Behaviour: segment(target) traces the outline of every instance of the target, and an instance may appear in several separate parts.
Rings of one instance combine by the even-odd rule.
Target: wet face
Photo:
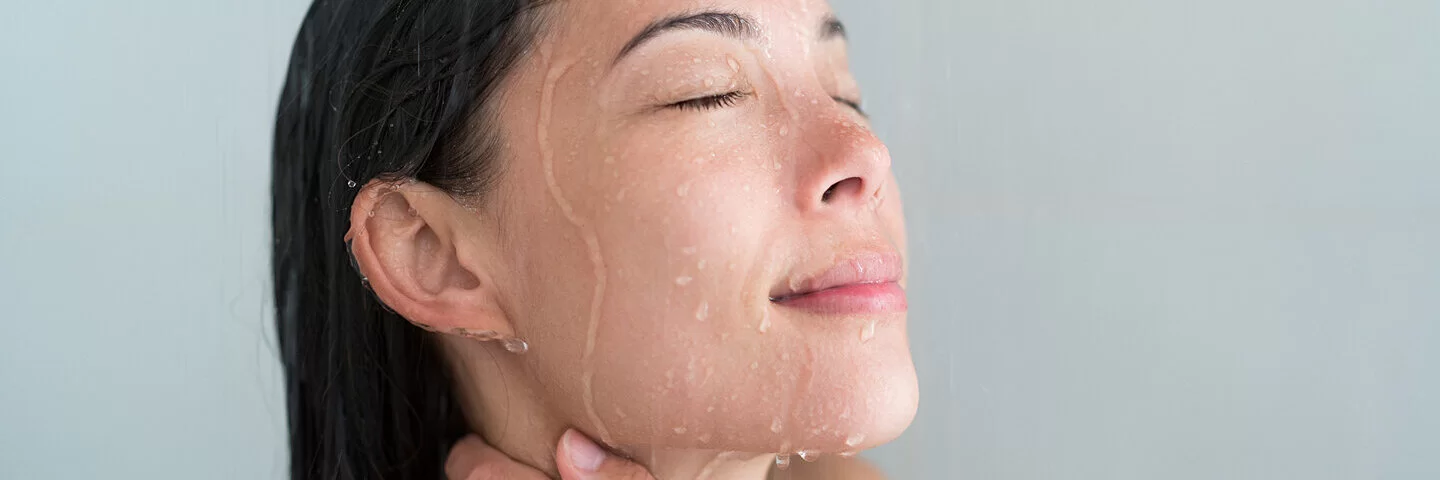
[[[856,107],[861,96],[847,65],[844,36],[824,2],[806,0],[701,2],[635,0],[626,2],[571,1],[553,4],[543,33],[508,82],[496,113],[507,147],[506,174],[494,197],[508,272],[501,276],[504,309],[531,349],[523,360],[555,409],[602,441],[616,446],[659,445],[764,452],[857,450],[893,439],[910,423],[916,406],[916,380],[905,334],[904,271],[905,240],[900,200],[887,152]]]

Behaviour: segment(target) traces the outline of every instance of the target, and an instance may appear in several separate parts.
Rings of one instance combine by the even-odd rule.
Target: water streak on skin
[[[594,364],[593,357],[598,330],[600,310],[606,286],[606,272],[597,235],[587,222],[576,214],[570,203],[565,197],[556,179],[553,163],[554,155],[549,143],[548,127],[551,120],[555,83],[574,65],[572,61],[557,65],[550,65],[542,90],[537,127],[537,134],[547,186],[554,200],[568,221],[578,229],[588,248],[596,277],[596,282],[592,299],[585,346],[582,356],[582,396],[588,416],[602,442],[611,443],[609,432],[595,410],[593,388]],[[549,64],[549,45],[542,47],[541,52],[544,63]]]

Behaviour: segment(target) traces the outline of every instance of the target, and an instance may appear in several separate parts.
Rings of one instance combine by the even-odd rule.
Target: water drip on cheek
[[[606,284],[605,266],[596,234],[586,221],[577,215],[561,189],[554,170],[554,152],[550,143],[549,128],[553,112],[555,85],[568,70],[574,61],[558,65],[550,63],[550,46],[546,44],[541,47],[542,62],[549,65],[541,94],[536,131],[543,171],[548,189],[556,205],[565,217],[580,233],[589,251],[596,278],[589,316],[586,341],[582,355],[582,399],[588,416],[602,442],[611,443],[609,432],[595,410],[593,382],[595,366],[594,356],[595,344],[598,333],[599,317]]]
[[[777,454],[775,458],[775,465],[778,469],[783,470],[787,469],[790,465],[791,461],[789,454]]]
[[[855,447],[865,440],[865,435],[861,433],[857,433],[849,436],[845,439],[845,444],[850,447]]]
[[[875,332],[877,321],[872,319],[866,322],[866,323],[862,328],[860,335],[860,339],[862,343],[868,342],[870,340],[875,336]]]

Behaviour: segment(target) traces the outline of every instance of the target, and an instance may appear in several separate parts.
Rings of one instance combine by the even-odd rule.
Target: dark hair
[[[292,478],[352,479],[356,478],[441,479],[448,447],[468,430],[453,395],[453,386],[439,348],[426,333],[384,307],[368,290],[353,266],[343,238],[349,227],[349,210],[360,186],[371,180],[413,178],[464,197],[483,197],[497,174],[500,143],[487,104],[537,33],[539,0],[316,0],[306,15],[294,45],[276,119],[273,153],[273,274],[279,343],[286,382]]]

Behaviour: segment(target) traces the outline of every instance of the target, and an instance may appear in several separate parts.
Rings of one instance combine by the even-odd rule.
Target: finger
[[[543,473],[518,462],[486,444],[481,438],[475,435],[467,435],[452,448],[445,465],[446,479],[451,480],[506,480],[510,479],[527,480],[549,480]]]
[[[601,447],[576,430],[570,428],[562,437],[557,450],[557,467],[563,480],[654,480],[653,476],[640,465],[620,457],[608,453]]]

